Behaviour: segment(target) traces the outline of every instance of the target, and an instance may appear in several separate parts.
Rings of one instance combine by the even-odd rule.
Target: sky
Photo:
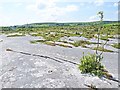
[[[85,22],[98,21],[99,19],[99,15],[98,17],[97,12],[102,11],[104,12],[104,20],[111,21],[117,21],[118,19],[118,13],[120,13],[120,12],[118,9],[118,0],[0,0],[0,26],[7,26],[20,25],[32,23],[50,22]]]

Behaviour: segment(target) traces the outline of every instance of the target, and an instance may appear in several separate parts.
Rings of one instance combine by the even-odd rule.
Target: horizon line
[[[16,24],[12,25],[0,25],[0,27],[5,27],[16,26],[20,26],[30,24],[35,24],[42,23],[40,24],[45,23],[43,24],[48,23],[85,23],[89,22],[87,23],[94,22],[99,22],[99,20],[95,21],[65,21],[67,22],[63,21],[64,22],[60,21],[52,22],[53,21],[48,22],[50,21],[42,22],[34,22],[21,24],[18,24],[14,25]],[[104,21],[113,22],[120,22],[117,20],[104,20],[103,23]]]

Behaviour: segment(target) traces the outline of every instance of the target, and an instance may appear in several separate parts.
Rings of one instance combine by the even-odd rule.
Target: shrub
[[[87,55],[82,57],[81,59],[81,63],[79,64],[79,68],[81,71],[81,73],[89,73],[93,75],[99,76],[100,77],[104,75],[103,69],[104,71],[104,67],[105,66],[101,65],[101,63],[96,60],[96,54],[89,54]],[[101,59],[102,61],[102,58]]]

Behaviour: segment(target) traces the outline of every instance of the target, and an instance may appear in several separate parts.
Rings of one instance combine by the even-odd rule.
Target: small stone
[[[50,70],[49,69],[48,73],[52,73],[54,71]]]

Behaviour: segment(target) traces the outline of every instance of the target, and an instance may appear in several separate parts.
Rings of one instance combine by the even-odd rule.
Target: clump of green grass
[[[30,43],[35,44],[39,42],[43,43],[44,42],[47,40],[32,40],[34,41],[30,41]]]
[[[102,47],[97,47],[99,48],[95,47],[91,49],[96,50],[106,52],[114,52],[114,51],[106,49]]]
[[[114,48],[120,49],[120,43],[116,43],[112,45]]]
[[[81,71],[81,73],[85,73],[83,74],[88,73],[89,73],[93,75],[99,76],[100,77],[104,75],[104,71],[103,73],[104,67],[100,62],[96,61],[96,54],[89,54],[85,56],[84,56],[80,59],[81,61],[80,65],[79,63],[79,68]]]
[[[114,38],[114,36],[113,35],[109,35],[108,38]]]
[[[50,41],[46,41],[46,42],[43,43],[45,44],[53,46],[56,46],[55,42]]]
[[[42,37],[43,37],[48,41],[57,41],[62,37],[66,35],[63,33],[55,33],[53,34],[49,34],[47,35],[43,34]]]
[[[41,36],[41,34],[39,33],[37,34],[29,34],[32,36]]]
[[[56,44],[56,43],[52,41],[42,40],[32,40],[34,41],[30,41],[30,43],[35,44],[36,44],[40,42],[48,45],[54,46],[58,45],[59,46],[65,47],[72,48],[72,46],[63,44]]]
[[[78,32],[75,32],[76,35],[82,35]]]
[[[108,36],[101,36],[100,39],[102,40],[109,41]]]
[[[36,42],[45,42],[47,40],[36,40]]]
[[[62,44],[58,44],[59,46],[71,48],[73,47],[68,45]]]
[[[21,34],[23,35],[18,34],[14,34],[16,35],[9,35],[6,37],[15,37],[24,36],[26,35]]]
[[[36,44],[38,42],[34,41],[30,41],[31,44]]]
[[[79,46],[86,47],[85,45],[88,44],[86,45],[92,44],[88,41],[86,41],[80,40],[75,42],[71,45],[75,45],[73,46],[77,47]]]
[[[92,34],[83,34],[83,37],[90,39],[94,37],[94,35]]]
[[[60,41],[58,42],[68,43],[70,42],[64,41]]]
[[[95,42],[91,42],[91,44],[103,44],[99,42],[100,43]]]

